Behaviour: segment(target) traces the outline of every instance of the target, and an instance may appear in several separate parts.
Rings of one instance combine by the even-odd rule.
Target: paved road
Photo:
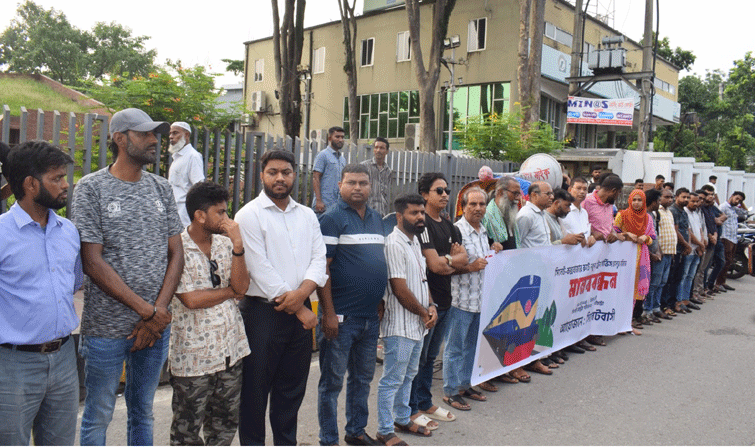
[[[645,329],[642,336],[616,336],[607,338],[608,346],[591,353],[574,356],[550,377],[536,375],[530,384],[501,385],[500,392],[489,394],[489,402],[473,404],[472,411],[459,414],[457,421],[443,424],[431,438],[403,437],[408,443],[419,445],[755,445],[755,385],[755,302],[755,278],[746,277],[730,283],[738,290],[718,296],[702,306],[702,310]],[[319,369],[315,355],[304,403],[300,412],[299,443],[317,446],[316,391]],[[169,438],[171,388],[163,385],[158,391],[155,401],[155,443],[167,445]],[[108,445],[125,445],[125,405],[120,397],[108,435]],[[372,409],[376,404],[376,383],[383,370],[378,366],[370,397]],[[434,395],[442,396],[440,375],[436,374]],[[376,418],[373,412],[367,430],[372,436],[376,430]],[[342,413],[340,427],[346,424]],[[342,395],[340,409],[344,408]]]

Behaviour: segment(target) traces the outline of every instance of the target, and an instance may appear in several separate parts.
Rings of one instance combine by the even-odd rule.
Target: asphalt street
[[[488,402],[473,402],[470,412],[456,412],[458,420],[442,424],[429,439],[402,434],[402,439],[414,445],[755,445],[755,385],[755,278],[749,276],[729,283],[738,290],[718,295],[697,311],[645,328],[642,336],[606,336],[607,346],[581,355],[571,354],[568,362],[548,377],[534,374],[531,383],[500,384],[498,393],[488,393]],[[318,361],[314,354],[305,399],[299,414],[299,444],[318,445],[317,401]],[[168,445],[171,416],[171,387],[167,385],[159,387],[154,404],[156,445]],[[119,397],[107,441],[108,445],[126,445],[126,411],[123,399]],[[378,364],[370,395],[370,409],[376,408],[376,387],[383,368]],[[434,394],[440,404],[442,395],[442,378],[438,371],[434,385]],[[373,437],[376,431],[376,416],[373,411],[366,431]],[[339,418],[341,431],[345,424],[342,392]]]

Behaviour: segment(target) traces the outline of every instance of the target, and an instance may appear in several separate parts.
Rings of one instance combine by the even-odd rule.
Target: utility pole
[[[584,47],[582,38],[583,34],[584,21],[583,6],[583,0],[575,0],[575,10],[573,30],[573,39],[571,55],[570,78],[576,78],[582,76],[581,69],[582,52]],[[567,124],[566,133],[567,138],[574,138],[576,134],[576,123]],[[570,81],[568,95],[575,96],[580,85],[575,81]]]
[[[648,137],[650,133],[650,117],[652,80],[651,79],[652,75],[644,75],[641,80],[640,107],[638,133],[638,150],[643,151],[648,150]],[[652,71],[652,63],[653,59],[652,48],[652,38],[653,32],[652,28],[653,14],[653,0],[645,0],[645,14],[642,64],[642,71],[647,73]]]

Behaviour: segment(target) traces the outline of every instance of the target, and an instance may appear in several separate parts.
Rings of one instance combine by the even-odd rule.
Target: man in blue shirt
[[[0,445],[28,445],[33,432],[34,445],[70,445],[74,444],[79,397],[79,386],[74,342],[70,334],[80,324],[73,303],[73,294],[82,284],[79,235],[73,224],[67,219],[57,216],[54,211],[66,205],[68,185],[66,177],[67,165],[74,162],[69,155],[45,142],[31,140],[11,150],[6,146],[0,147],[0,160],[3,172],[17,201],[8,212],[0,216],[0,379]]]
[[[339,182],[341,179],[342,170],[346,164],[346,160],[340,151],[343,146],[345,133],[343,128],[339,127],[331,127],[328,132],[328,146],[315,157],[313,168],[313,176],[312,180],[314,195],[312,205],[313,210],[317,213],[323,213],[338,201],[339,197]]]
[[[343,167],[339,200],[320,219],[321,229],[327,250],[328,280],[324,287],[318,290],[319,304],[322,315],[318,340],[320,349],[319,360],[321,375],[319,383],[318,409],[321,445],[338,445],[337,402],[347,368],[349,373],[346,412],[347,420],[345,442],[351,445],[378,445],[364,430],[368,421],[368,399],[370,384],[374,375],[379,327],[378,307],[382,301],[387,284],[387,267],[384,252],[383,228],[381,215],[367,205],[371,188],[368,168],[364,165],[350,164]]]

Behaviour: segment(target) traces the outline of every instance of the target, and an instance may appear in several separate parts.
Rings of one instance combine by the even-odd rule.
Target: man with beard
[[[323,213],[329,208],[337,202],[340,196],[338,184],[341,178],[341,173],[343,168],[346,164],[346,158],[342,155],[340,151],[343,146],[345,133],[343,128],[339,127],[331,127],[328,131],[328,146],[316,155],[313,165],[313,171],[312,182],[314,194],[312,207],[316,213]]]
[[[238,224],[229,218],[227,212],[228,191],[222,186],[210,181],[203,181],[192,186],[186,197],[186,206],[192,222],[181,234],[185,265],[172,306],[173,320],[170,338],[169,366],[171,373],[173,419],[170,434],[170,445],[231,445],[237,429],[242,375],[242,358],[250,353],[243,321],[235,299],[242,297],[248,288],[250,280],[244,257],[244,248]]]
[[[73,445],[78,411],[79,387],[74,341],[70,334],[80,324],[73,305],[73,295],[81,285],[80,239],[74,225],[54,212],[66,205],[68,185],[66,178],[67,166],[73,162],[70,156],[46,142],[29,141],[12,149],[0,142],[0,164],[17,202],[0,217],[0,338],[0,445],[29,445],[31,433],[35,445]]]
[[[316,289],[326,285],[326,249],[317,217],[312,210],[296,202],[290,196],[296,176],[294,154],[288,151],[274,150],[265,153],[261,158],[263,192],[237,212],[235,219],[239,224],[244,244],[246,264],[250,269],[250,285],[239,306],[243,317],[250,349],[255,355],[244,358],[240,411],[239,440],[242,445],[264,445],[267,407],[270,401],[270,423],[274,445],[296,445],[298,412],[304,396],[311,360],[312,340],[311,329],[317,325],[317,318],[311,310],[309,297]]]
[[[493,199],[488,204],[481,224],[486,228],[490,245],[496,242],[501,244],[504,250],[520,248],[521,243],[516,222],[516,216],[519,210],[519,205],[522,195],[520,183],[514,178],[510,176],[503,176],[497,180]],[[531,377],[522,368],[518,368],[497,378],[504,383],[531,382]]]
[[[320,217],[320,224],[327,251],[328,280],[323,288],[318,289],[321,331],[318,335],[320,378],[318,389],[318,413],[321,446],[338,444],[338,397],[343,387],[344,378],[348,370],[348,386],[346,392],[346,428],[345,443],[353,445],[374,445],[375,441],[365,432],[369,414],[368,399],[371,382],[374,376],[379,328],[379,306],[382,302],[387,283],[387,270],[384,251],[384,234],[381,215],[366,204],[372,192],[368,166],[360,164],[350,164],[343,167],[339,201]]]
[[[378,385],[378,421],[377,440],[384,445],[405,445],[395,434],[395,428],[422,436],[432,436],[431,430],[412,421],[409,403],[413,379],[417,373],[423,346],[423,339],[428,330],[434,326],[438,318],[437,308],[430,295],[426,273],[426,263],[422,253],[418,236],[425,231],[425,215],[424,198],[418,194],[410,193],[398,197],[394,203],[398,224],[385,239],[385,255],[389,278],[384,315],[379,328],[384,342],[384,364],[383,373]]]
[[[156,161],[157,133],[166,133],[170,127],[166,122],[154,122],[144,111],[132,108],[118,111],[110,121],[111,149],[115,158],[114,163],[81,179],[74,190],[72,216],[81,236],[81,255],[84,271],[90,279],[85,283],[80,353],[84,359],[87,392],[81,426],[81,445],[105,445],[108,425],[111,421],[124,362],[126,362],[126,386],[124,395],[128,411],[128,445],[150,444],[153,440],[153,399],[168,352],[171,314],[168,308],[183,271],[184,259],[180,233],[183,229],[177,211],[170,185],[166,179],[146,171],[142,167]]]
[[[191,222],[190,216],[186,209],[186,196],[191,186],[205,179],[202,155],[193,147],[189,141],[191,134],[191,127],[185,122],[175,122],[171,125],[169,136],[170,145],[168,149],[173,158],[169,171],[168,180],[172,187],[179,215],[184,226],[188,226]]]
[[[553,193],[553,198],[552,202],[545,210],[546,221],[549,227],[551,236],[550,241],[552,245],[558,245],[562,244],[573,245],[585,243],[585,236],[582,232],[570,233],[564,232],[558,220],[565,218],[570,212],[571,205],[574,201],[574,197],[565,190],[558,188]]]
[[[673,308],[676,313],[691,313],[690,308],[699,310],[699,307],[680,296],[679,292],[682,280],[685,274],[685,261],[687,257],[692,255],[693,248],[690,244],[689,229],[689,219],[684,209],[687,205],[689,201],[689,189],[682,187],[675,192],[675,201],[668,209],[671,213],[674,219],[675,232],[677,236],[677,250],[672,262],[668,279],[663,297],[663,302],[666,307]]]
[[[368,205],[382,216],[384,216],[390,212],[390,205],[391,185],[393,178],[393,170],[386,162],[386,158],[389,151],[390,144],[386,138],[381,137],[377,137],[373,145],[373,158],[362,162],[362,164],[368,167],[369,173],[371,190]]]
[[[600,178],[602,173],[602,169],[598,166],[593,166],[591,169],[591,174],[590,184],[595,184],[599,186],[600,184]]]

